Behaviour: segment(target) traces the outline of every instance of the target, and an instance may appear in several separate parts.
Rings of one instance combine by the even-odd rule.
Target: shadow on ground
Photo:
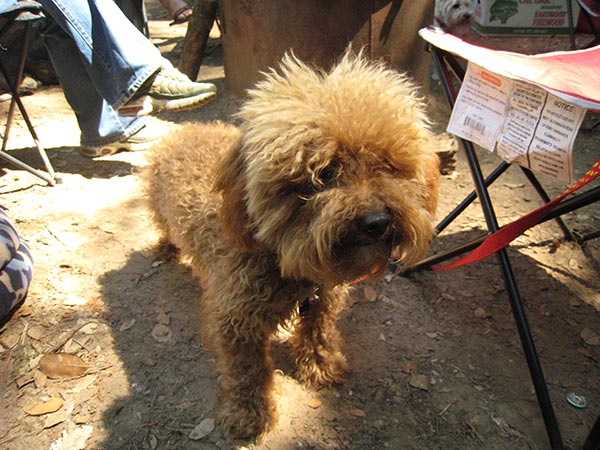
[[[303,389],[290,376],[284,346],[275,346],[278,369],[280,425],[257,449],[378,449],[382,448],[507,449],[546,448],[546,438],[505,291],[495,263],[492,259],[453,271],[440,273],[416,273],[408,278],[392,277],[377,284],[377,300],[369,301],[358,286],[352,304],[339,323],[347,342],[346,353],[354,370],[347,383],[316,392]],[[199,441],[190,441],[189,432],[204,419],[214,417],[216,380],[212,372],[212,359],[204,350],[198,334],[203,320],[198,315],[198,302],[201,292],[187,267],[178,263],[155,264],[145,256],[134,253],[120,270],[107,272],[101,277],[102,299],[113,318],[112,329],[115,349],[126,374],[108,390],[117,397],[102,418],[108,434],[101,448],[148,448],[158,441],[158,448],[227,448],[218,429]],[[565,401],[569,391],[582,392],[591,399],[600,397],[599,370],[596,360],[579,351],[582,347],[579,335],[582,328],[599,329],[600,320],[588,305],[574,300],[577,295],[551,275],[561,267],[548,268],[514,248],[509,251],[522,289],[527,312],[550,387],[551,396],[567,443],[582,443],[599,409],[576,410]],[[166,315],[173,338],[160,343],[151,333]],[[459,232],[439,239],[438,247],[475,236],[473,232]],[[575,275],[566,273],[574,282],[587,284],[588,271]],[[123,325],[134,318],[137,325],[121,332]],[[537,246],[545,252],[550,242]]]

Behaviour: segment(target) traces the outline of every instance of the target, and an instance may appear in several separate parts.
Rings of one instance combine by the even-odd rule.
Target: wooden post
[[[426,91],[432,55],[426,51],[426,44],[418,35],[418,29],[433,24],[434,0],[263,0],[257,1],[219,0],[219,15],[221,27],[227,90],[241,96],[261,78],[260,73],[276,66],[284,53],[292,48],[297,57],[310,64],[329,69],[351,41],[354,49],[365,48],[365,54],[375,59],[383,58],[393,67],[408,71]]]
[[[179,70],[188,76],[191,80],[195,81],[199,71],[210,32],[216,17],[218,6],[217,0],[195,0],[192,15],[189,22],[179,63]]]

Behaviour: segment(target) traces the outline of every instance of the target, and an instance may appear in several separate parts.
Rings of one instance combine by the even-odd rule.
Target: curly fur
[[[269,353],[269,339],[281,325],[295,318],[297,323],[290,341],[298,379],[315,388],[344,380],[348,367],[342,352],[342,339],[335,325],[352,281],[381,275],[392,252],[407,265],[424,255],[432,235],[432,221],[437,199],[438,163],[424,107],[412,83],[403,75],[348,51],[330,72],[315,71],[290,54],[253,89],[239,113],[240,128],[220,123],[186,124],[154,151],[145,178],[149,198],[164,244],[174,244],[190,261],[203,286],[202,313],[204,342],[217,356],[219,421],[231,439],[258,439],[276,423],[276,407],[272,392],[273,367]],[[319,299],[301,319],[297,313],[299,304],[319,290]]]

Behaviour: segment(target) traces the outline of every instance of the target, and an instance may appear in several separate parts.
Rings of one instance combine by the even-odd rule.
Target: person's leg
[[[158,55],[153,65],[144,67],[136,55],[137,64],[127,64],[123,60],[130,51],[118,50],[110,57],[103,58],[97,55],[96,47],[117,44],[102,38],[107,36],[100,25],[98,33],[94,27],[92,41],[76,31],[81,28],[72,24],[78,21],[69,19],[72,15],[57,14],[54,7],[55,14],[48,14],[47,24],[41,34],[66,97],[76,115],[81,131],[81,152],[88,156],[98,156],[115,153],[118,149],[143,150],[159,139],[164,132],[155,124],[149,127],[140,116],[155,113],[161,110],[178,110],[200,106],[210,100],[216,93],[216,87],[209,83],[194,83],[177,71],[171,65],[147,39],[135,31],[146,43],[143,47],[151,50],[148,55]],[[104,95],[109,91],[113,97],[125,89],[129,93],[114,105]],[[137,98],[125,106],[123,111],[117,109],[124,99],[129,99],[132,90]],[[157,76],[152,76],[158,63],[160,72]],[[141,81],[148,91],[139,90]],[[103,73],[107,77],[112,77],[112,81],[103,78]],[[95,10],[93,0],[89,10]],[[76,4],[82,0],[71,0]],[[54,17],[59,17],[59,21],[53,21]],[[70,0],[60,0],[62,4]]]
[[[182,23],[189,20],[192,15],[192,9],[188,3],[184,0],[160,0],[161,5],[168,11],[169,15],[173,18],[174,22],[172,24]]]
[[[46,12],[66,33],[74,42],[84,67],[98,94],[121,115],[137,116],[154,114],[163,110],[173,111],[196,108],[213,99],[216,94],[216,85],[209,83],[195,83],[178,71],[162,56],[158,50],[126,17],[112,0],[40,0]],[[73,52],[70,57],[77,57]]]
[[[106,100],[113,108],[117,109],[128,101],[142,85],[147,80],[161,68],[165,62],[159,51],[125,16],[113,0],[39,0],[45,10],[52,18],[72,39],[80,55],[83,65],[100,96]]]
[[[43,41],[47,49],[66,98],[77,118],[81,133],[81,144],[85,147],[97,147],[124,140],[139,131],[144,125],[144,119],[132,117],[121,117],[116,110],[107,103],[98,92],[95,85],[91,79],[84,60],[79,54],[76,44],[56,23],[49,18],[46,25],[41,31]]]

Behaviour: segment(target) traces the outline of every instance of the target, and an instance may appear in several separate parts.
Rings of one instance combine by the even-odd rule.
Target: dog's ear
[[[219,210],[219,220],[225,234],[244,250],[254,251],[257,246],[251,231],[249,217],[246,210],[245,197],[246,182],[245,173],[245,165],[241,153],[241,140],[239,137],[221,158],[217,165],[215,182],[213,190],[222,193],[222,203]]]

